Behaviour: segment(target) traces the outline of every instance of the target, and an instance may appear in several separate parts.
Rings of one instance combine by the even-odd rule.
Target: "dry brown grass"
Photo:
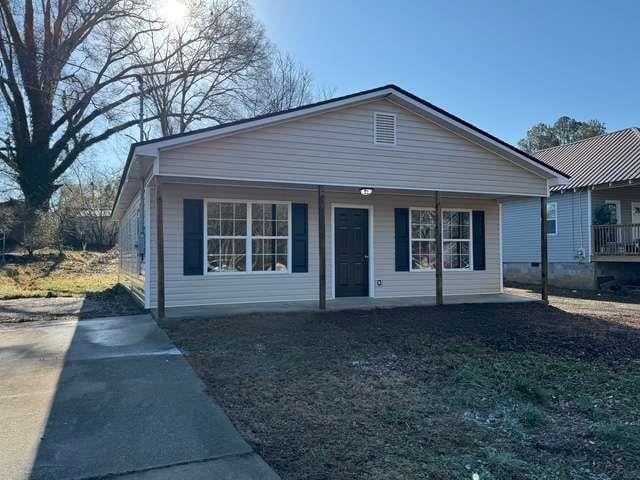
[[[117,254],[115,250],[105,253],[68,251],[61,255],[53,251],[37,252],[32,258],[25,255],[8,255],[6,263],[0,267],[0,299],[61,296],[78,296],[90,293],[98,293],[113,288],[117,282]]]

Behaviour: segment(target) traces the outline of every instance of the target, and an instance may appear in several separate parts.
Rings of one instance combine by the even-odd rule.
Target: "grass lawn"
[[[30,257],[26,255],[7,255],[7,263],[0,266],[0,299],[7,299],[41,297],[76,296],[100,293],[113,288],[117,282],[117,254],[115,250],[107,253],[70,251],[60,255],[54,251],[39,252]]]
[[[472,479],[474,472],[482,479],[638,479],[640,474],[640,305],[631,303],[614,303],[597,298],[585,301],[552,297],[553,307],[538,304],[470,305],[314,314],[269,314],[205,320],[178,320],[163,325],[204,380],[212,397],[224,408],[242,434],[284,479]]]

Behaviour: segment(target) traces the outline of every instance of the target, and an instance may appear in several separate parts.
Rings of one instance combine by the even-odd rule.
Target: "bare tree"
[[[164,53],[165,60],[160,63],[147,62],[145,79],[152,88],[147,100],[148,109],[157,117],[161,135],[168,135],[184,132],[198,126],[227,121],[238,117],[237,100],[249,83],[267,65],[268,51],[263,28],[255,19],[249,6],[244,0],[189,0],[184,5],[185,11],[184,18],[171,27],[169,35],[158,31],[151,40],[157,49]]]
[[[64,236],[85,249],[89,246],[100,248],[110,247],[114,245],[117,231],[117,226],[110,216],[110,211],[116,196],[118,174],[110,169],[96,165],[95,161],[88,165],[76,165],[70,173],[56,203],[55,212],[59,212],[59,217],[68,219],[64,232]]]
[[[164,28],[164,23],[148,16],[155,10],[144,0],[40,0],[0,0],[0,103],[4,104],[8,131],[0,133],[0,161],[7,167],[23,193],[27,207],[33,209],[46,209],[51,196],[59,187],[58,180],[83,152],[97,143],[136,124],[138,120],[129,107],[139,96],[136,78],[147,69],[166,60],[148,44],[148,37]],[[140,52],[148,51],[144,65],[139,62]]]
[[[322,95],[315,92],[315,87],[312,75],[289,54],[284,54],[272,47],[272,52],[270,56],[270,62],[248,87],[243,97],[244,105],[250,116],[277,112],[307,104],[319,99]]]

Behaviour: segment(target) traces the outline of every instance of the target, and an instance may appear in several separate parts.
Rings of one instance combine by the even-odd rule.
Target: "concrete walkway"
[[[128,479],[218,479],[222,480],[275,479],[279,478],[238,434],[223,412],[204,392],[204,387],[187,362],[162,331],[148,315],[76,321],[68,320],[0,325],[0,470],[3,479],[89,479],[108,475]]]

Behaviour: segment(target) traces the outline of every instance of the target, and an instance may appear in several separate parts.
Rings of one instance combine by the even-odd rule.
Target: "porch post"
[[[436,226],[436,305],[443,305],[443,267],[442,234],[442,213],[440,199],[440,191],[435,191],[435,204]]]
[[[164,251],[163,218],[163,204],[161,184],[158,178],[156,185],[156,211],[157,237],[156,241],[157,273],[157,319],[165,319],[165,304]]]
[[[326,258],[325,209],[325,194],[323,186],[319,185],[318,188],[318,225],[319,237],[318,241],[319,247],[319,310],[326,310]]]
[[[541,298],[544,303],[548,304],[548,246],[547,223],[547,197],[543,196],[540,203],[541,239]]]

